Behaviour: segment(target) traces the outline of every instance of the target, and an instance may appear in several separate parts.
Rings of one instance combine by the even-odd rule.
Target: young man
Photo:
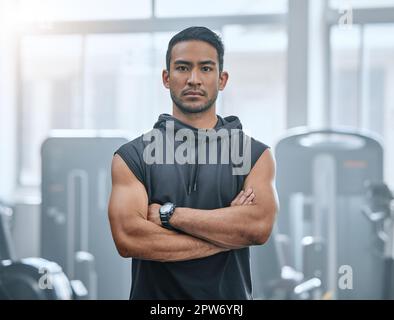
[[[275,188],[275,162],[268,146],[244,135],[239,119],[234,116],[223,118],[216,114],[216,99],[219,91],[225,88],[229,73],[223,70],[223,44],[217,35],[205,27],[191,27],[180,32],[170,40],[166,56],[167,68],[162,74],[163,84],[170,92],[173,103],[172,115],[161,114],[152,131],[120,147],[115,153],[112,165],[112,191],[109,206],[109,219],[114,240],[120,256],[132,258],[132,284],[130,299],[251,299],[252,291],[249,258],[249,246],[265,244],[270,235],[278,208],[278,199]],[[239,162],[239,150],[244,154]]]

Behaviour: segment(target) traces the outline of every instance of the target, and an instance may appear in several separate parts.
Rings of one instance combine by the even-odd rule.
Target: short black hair
[[[181,31],[171,38],[169,42],[167,51],[166,56],[166,66],[168,71],[170,70],[170,66],[171,54],[172,48],[178,43],[184,41],[189,41],[194,40],[203,41],[211,45],[216,49],[218,57],[219,65],[219,72],[223,72],[223,67],[224,45],[220,37],[215,33],[206,27],[194,26],[188,28]]]

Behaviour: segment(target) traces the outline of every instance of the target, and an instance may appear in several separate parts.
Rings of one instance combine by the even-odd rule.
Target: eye
[[[212,70],[212,68],[208,66],[203,66],[202,69],[204,72],[208,72]]]
[[[183,72],[183,71],[187,71],[187,67],[185,66],[181,66],[183,65],[176,67],[176,70]]]

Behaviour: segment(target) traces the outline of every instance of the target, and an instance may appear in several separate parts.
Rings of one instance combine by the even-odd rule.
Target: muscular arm
[[[112,164],[112,189],[108,211],[112,235],[117,249],[119,253],[122,257],[128,257],[160,261],[178,261],[206,257],[229,249],[227,249],[195,237],[171,231],[159,226],[152,222],[147,220],[148,202],[148,197],[145,189],[142,184],[129,169],[119,155],[115,155]]]
[[[234,206],[212,210],[200,210],[189,208],[177,208],[174,213],[170,221],[171,225],[189,234],[226,248],[234,249],[251,245],[259,245],[265,243],[268,239],[271,233],[277,210],[279,206],[277,194],[275,188],[275,165],[273,157],[269,149],[267,149],[258,160],[252,169],[245,181],[244,190],[252,188],[255,195],[253,204],[242,206]]]

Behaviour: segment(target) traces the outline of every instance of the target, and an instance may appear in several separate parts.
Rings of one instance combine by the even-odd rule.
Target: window
[[[287,12],[287,0],[263,0],[265,1],[255,0],[248,1],[240,0],[217,0],[213,1],[209,0],[202,0],[193,3],[181,0],[156,0],[155,15],[158,17],[170,17],[193,16],[231,15],[250,14],[282,13]]]
[[[29,185],[37,185],[40,181],[40,148],[50,129],[82,128],[83,124],[83,110],[81,105],[80,79],[82,38],[78,36],[58,36],[54,37],[25,37],[21,44],[21,112],[19,144],[20,175],[19,179],[22,184]]]
[[[20,0],[15,9],[18,17],[22,22],[33,21],[37,22],[48,21],[97,20],[141,18],[146,18],[151,16],[151,0],[61,0]]]
[[[332,111],[332,120],[335,125],[358,127],[361,120],[358,105],[358,100],[359,80],[358,71],[359,67],[360,33],[359,27],[355,26],[349,29],[342,29],[338,27],[334,27],[331,34],[332,58],[332,101],[331,105]]]
[[[245,129],[249,130],[252,136],[273,147],[279,137],[286,130],[286,73],[287,37],[285,26],[245,26],[233,25],[223,28],[223,36],[226,47],[224,63],[224,68],[229,71],[230,76],[227,86],[223,92],[222,112],[226,115],[232,114],[240,117]]]
[[[130,131],[133,136],[150,130],[159,113],[171,112],[171,104],[168,91],[163,87],[161,77],[162,71],[165,67],[165,54],[167,44],[172,35],[168,33],[137,33],[139,34],[107,35],[92,35],[87,37],[86,44],[86,71],[85,89],[86,123],[88,128],[99,129],[120,129]]]
[[[19,180],[24,185],[37,185],[40,181],[40,146],[51,129],[119,129],[127,131],[133,136],[149,131],[160,113],[171,113],[171,102],[168,91],[162,86],[161,73],[165,65],[166,47],[172,33],[141,34],[102,35],[80,36],[40,36],[28,37],[23,40],[21,49],[22,89],[21,149],[20,156],[21,169]]]
[[[215,31],[222,35],[226,46],[225,67],[230,73],[230,80],[227,88],[219,96],[217,103],[218,113],[225,115],[233,114],[239,116],[245,127],[256,138],[272,146],[285,128],[285,99],[287,38],[285,24],[243,25],[232,24],[231,15],[264,14],[281,14],[287,12],[287,0],[253,1],[246,2],[237,0],[201,1],[194,7],[182,1],[120,0],[41,0],[21,0],[12,4],[17,18],[22,22],[70,21],[79,20],[92,20],[99,29],[91,32],[105,32],[69,35],[62,34],[22,36],[20,50],[21,91],[19,122],[18,181],[23,186],[40,186],[40,147],[51,129],[119,129],[128,131],[131,137],[151,129],[159,114],[171,112],[172,104],[168,90],[163,87],[161,75],[165,65],[165,57],[168,41],[178,30],[175,17],[221,15],[229,18]],[[106,19],[119,20],[151,17],[152,3],[159,24],[172,32],[138,32],[125,30],[117,34],[106,33],[106,24],[101,22]],[[174,17],[172,22],[159,17]],[[180,18],[179,27],[185,22]]]
[[[384,172],[386,181],[394,187],[394,168],[390,164],[394,162],[394,116],[394,96],[392,88],[394,87],[394,38],[394,24],[382,24],[376,25],[354,26],[350,29],[346,28],[334,27],[331,34],[332,58],[332,99],[333,121],[335,125],[345,125],[369,130],[374,132],[382,137],[385,154],[385,163]]]
[[[354,8],[370,8],[383,7],[387,7],[394,6],[394,0],[330,0],[330,5],[332,8],[339,9],[344,8],[348,6],[350,6]]]

